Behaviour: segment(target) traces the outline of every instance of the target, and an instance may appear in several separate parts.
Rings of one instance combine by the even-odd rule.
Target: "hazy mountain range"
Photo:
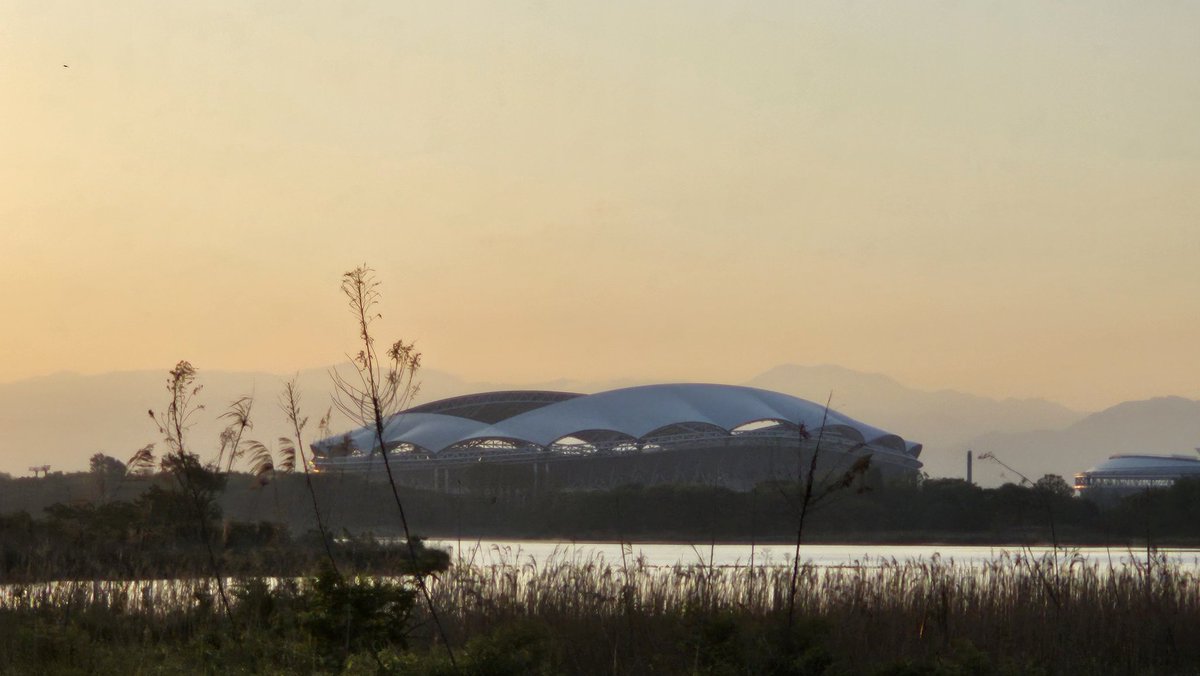
[[[926,391],[910,388],[884,375],[859,372],[840,367],[781,365],[739,384],[781,391],[821,403],[832,395],[832,409],[924,444],[925,469],[931,476],[963,476],[966,450],[989,451],[1033,479],[1047,472],[1070,476],[1118,452],[1189,453],[1200,444],[1200,402],[1174,397],[1124,403],[1090,415],[1041,399],[994,399],[950,390]],[[31,466],[47,464],[64,471],[83,470],[92,454],[99,451],[123,459],[160,436],[146,412],[167,405],[166,371],[140,371],[85,375],[63,373],[0,385],[0,471],[21,475]],[[263,373],[200,371],[198,382],[204,387],[197,400],[206,405],[190,431],[193,448],[203,454],[214,453],[223,423],[217,416],[238,396],[254,394],[254,428],[248,436],[269,443],[287,431],[276,401],[286,376]],[[419,402],[493,389],[544,389],[591,392],[652,382],[628,379],[601,382],[563,380],[533,383],[475,383],[443,371],[423,370]],[[297,374],[305,412],[310,418],[306,442],[316,437],[316,421],[330,408],[330,385],[326,369],[314,369]],[[993,463],[976,462],[976,479],[988,485],[1016,478]],[[336,417],[332,426],[337,432],[351,424]]]
[[[1161,397],[1148,400],[1125,402],[1085,417],[1066,428],[1028,431],[991,432],[968,441],[965,446],[979,452],[993,452],[1007,464],[1034,480],[1047,472],[1067,475],[1066,460],[1074,461],[1075,471],[1086,469],[1114,453],[1183,454],[1193,456],[1200,445],[1200,402],[1180,397]],[[976,475],[984,484],[1020,480],[1012,474],[993,464],[976,463]]]

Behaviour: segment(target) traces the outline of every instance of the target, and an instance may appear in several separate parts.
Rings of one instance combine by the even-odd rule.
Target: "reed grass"
[[[939,558],[906,562],[878,560],[840,567],[801,565],[796,604],[797,614],[824,628],[821,642],[837,662],[857,671],[894,661],[927,661],[963,644],[997,659],[1023,665],[1043,665],[1058,673],[1080,673],[1081,666],[1124,674],[1157,667],[1200,665],[1200,646],[1190,639],[1200,631],[1200,598],[1197,575],[1157,556],[1145,564],[1111,567],[1056,553],[1039,557],[1016,553],[983,565],[961,565]],[[553,558],[540,564],[517,552],[508,561],[486,566],[457,566],[441,579],[435,595],[458,636],[469,636],[497,625],[532,620],[566,633],[577,627],[579,639],[588,634],[619,636],[621,623],[636,622],[640,636],[660,619],[685,625],[727,615],[751,628],[778,623],[787,605],[791,573],[787,565],[715,568],[700,565],[654,568],[639,562],[624,568],[599,559]]]
[[[792,569],[789,562],[756,566],[650,566],[637,559],[611,563],[601,557],[562,553],[539,562],[518,550],[496,550],[486,565],[463,560],[428,584],[451,643],[463,650],[459,673],[844,673],[1195,673],[1200,662],[1200,598],[1197,574],[1156,555],[1135,565],[1103,565],[1060,552],[1040,557],[1013,552],[987,564],[963,565],[939,558],[912,561],[866,560],[844,567],[801,566],[796,598],[796,626],[789,630],[786,614]],[[79,623],[81,617],[117,617],[102,631],[85,629],[110,651],[148,645],[120,627],[175,626],[177,630],[156,639],[218,634],[226,624],[211,599],[216,587],[211,579],[61,582],[7,587],[0,591],[0,631],[33,616],[59,628]],[[414,605],[407,650],[382,645],[371,659],[349,660],[343,668],[449,673],[423,607]],[[304,657],[313,645],[286,628],[296,624],[285,618],[272,624],[258,643],[282,645],[245,658],[265,669],[303,671],[319,662]],[[310,583],[300,580],[270,580],[270,592],[278,608],[300,608]],[[0,656],[0,671],[17,669],[21,664]],[[245,614],[247,594],[235,592],[239,612]],[[9,650],[5,654],[29,655],[30,650]]]

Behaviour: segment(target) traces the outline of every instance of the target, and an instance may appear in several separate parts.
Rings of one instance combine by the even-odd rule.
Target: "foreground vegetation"
[[[985,566],[965,567],[937,559],[920,562],[878,561],[846,568],[800,567],[792,605],[793,568],[650,567],[631,558],[616,564],[597,559],[535,562],[514,554],[498,566],[451,565],[447,555],[414,544],[414,549],[381,546],[368,537],[348,537],[345,523],[388,529],[390,489],[354,478],[278,476],[266,484],[238,474],[207,476],[200,510],[174,474],[163,472],[102,487],[96,476],[9,480],[23,488],[60,486],[72,479],[83,498],[51,505],[35,518],[24,511],[0,516],[0,673],[415,673],[476,674],[561,673],[834,674],[1200,673],[1200,646],[1188,639],[1200,631],[1200,578],[1152,553],[1136,565],[1114,569],[1087,562],[1058,547],[1045,559],[1011,556]],[[832,540],[854,528],[895,537],[901,526],[966,537],[981,534],[1017,542],[1071,540],[1103,532],[1108,542],[1185,539],[1193,534],[1200,484],[1181,481],[1174,489],[1138,495],[1106,510],[1077,499],[1053,481],[987,490],[954,481],[924,482],[837,493],[815,511],[805,541]],[[620,540],[669,536],[700,540],[792,537],[799,485],[764,484],[745,494],[712,487],[636,486],[593,492],[407,493],[414,518],[437,535],[476,529],[548,535],[575,533]],[[307,531],[315,495],[333,532]],[[287,517],[278,520],[242,521],[229,515]],[[416,580],[425,580],[430,598],[423,601]]]
[[[210,505],[202,528],[184,495],[153,486],[135,500],[102,503],[56,504],[46,509],[42,518],[36,520],[24,512],[0,516],[0,583],[64,580],[161,579],[212,575],[214,562],[223,575],[288,577],[313,575],[332,550],[337,566],[356,573],[394,574],[413,570],[443,570],[449,562],[446,553],[424,548],[417,539],[415,559],[407,549],[384,546],[367,537],[342,536],[337,543],[324,541],[317,530],[295,537],[280,523],[224,520],[216,503]]]
[[[558,673],[838,674],[1198,673],[1200,646],[1189,640],[1200,628],[1200,578],[1151,553],[1137,565],[1113,569],[1086,562],[1057,547],[1048,558],[1009,557],[978,568],[937,560],[919,562],[879,561],[847,568],[800,567],[793,589],[792,566],[747,568],[649,567],[638,561],[559,560],[537,563],[513,554],[502,565],[451,565],[447,555],[421,546],[389,547],[344,531],[344,524],[365,524],[387,532],[391,490],[355,477],[274,476],[272,481],[191,467],[190,485],[168,470],[131,479],[103,460],[111,475],[8,480],[26,490],[75,484],[77,499],[48,506],[36,517],[20,511],[0,517],[0,673],[414,673],[479,674]],[[1064,541],[1103,531],[1111,543],[1193,537],[1200,484],[1182,481],[1170,490],[1138,495],[1106,510],[1073,497],[1055,481],[987,490],[954,481],[926,481],[836,493],[815,511],[805,541],[830,540],[852,528],[894,536],[901,525],[963,536],[982,534],[1018,541]],[[408,491],[413,518],[436,534],[507,528],[542,534],[578,533],[623,540],[671,535],[699,540],[793,537],[798,484],[764,484],[745,494],[712,487],[660,486],[585,492],[511,490],[454,494]],[[314,521],[313,497],[331,531],[302,529]],[[276,516],[279,520],[244,521],[229,515]]]
[[[278,580],[242,579],[231,586],[234,613],[227,619],[213,603],[213,584],[207,580],[77,582],[5,587],[0,597],[0,673],[133,673],[440,673],[487,674],[559,673],[840,674],[1194,673],[1200,661],[1200,599],[1196,576],[1155,557],[1138,566],[1109,570],[1062,554],[1042,559],[1010,557],[985,566],[964,567],[940,560],[906,563],[881,561],[847,568],[802,567],[794,620],[785,614],[790,568],[647,567],[634,560],[620,566],[597,559],[524,562],[518,557],[490,567],[455,566],[430,585],[449,640],[457,649],[458,665],[452,669],[407,578],[341,579],[327,570],[315,578]]]

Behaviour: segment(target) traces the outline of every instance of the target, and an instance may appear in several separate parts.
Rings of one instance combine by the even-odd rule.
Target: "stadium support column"
[[[545,487],[549,477],[550,469],[550,463],[536,460],[532,463],[533,479],[533,494],[536,495]]]
[[[968,484],[973,484],[973,469],[972,465],[973,461],[973,455],[971,450],[968,450],[966,456],[966,480]]]

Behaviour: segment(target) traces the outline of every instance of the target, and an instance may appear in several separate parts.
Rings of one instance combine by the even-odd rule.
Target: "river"
[[[708,565],[723,567],[755,565],[782,565],[790,563],[794,547],[786,544],[635,543],[529,540],[431,540],[426,544],[451,551],[453,562],[474,565],[515,564],[600,560],[615,565],[632,564],[640,559],[647,566]],[[981,565],[1004,557],[1031,556],[1039,558],[1056,552],[1052,547],[991,546],[926,544],[922,545],[821,544],[801,546],[801,562],[827,567],[877,564],[894,559],[899,562],[926,560],[938,557],[944,562],[965,565]],[[1057,556],[1067,558],[1076,557],[1090,564],[1120,566],[1146,562],[1146,549],[1091,547],[1058,547]],[[1200,570],[1200,549],[1159,549],[1156,553],[1185,568]]]

